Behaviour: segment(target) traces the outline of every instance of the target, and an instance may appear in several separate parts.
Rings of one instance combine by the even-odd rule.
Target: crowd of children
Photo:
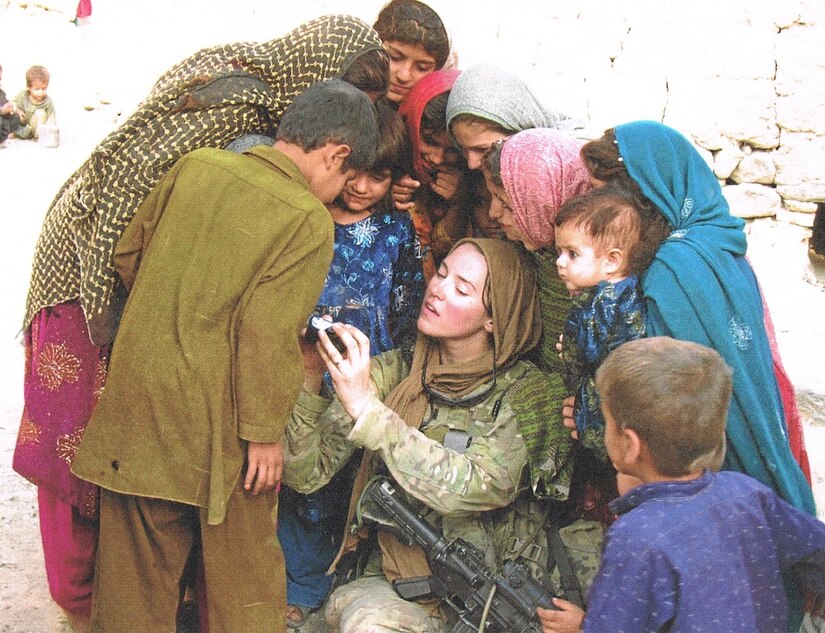
[[[812,619],[825,588],[825,526],[816,520],[803,447],[787,442],[793,414],[777,353],[766,333],[767,311],[744,253],[743,223],[730,215],[715,178],[684,136],[657,122],[630,122],[586,144],[574,136],[575,120],[544,105],[517,75],[487,64],[459,70],[447,31],[437,13],[419,0],[390,0],[371,28],[352,18],[328,15],[266,45],[228,45],[199,52],[164,74],[138,112],[100,146],[113,170],[92,159],[73,176],[101,184],[99,206],[111,205],[76,228],[77,186],[63,187],[40,239],[27,309],[27,403],[13,466],[44,489],[39,497],[50,588],[78,631],[130,623],[129,604],[111,604],[119,588],[95,575],[97,487],[102,485],[110,522],[123,498],[139,500],[131,511],[151,514],[149,496],[201,511],[200,536],[181,550],[180,596],[198,596],[201,633],[227,630],[240,607],[230,588],[214,586],[215,564],[232,564],[230,545],[204,550],[203,538],[222,527],[229,500],[214,500],[237,482],[211,479],[184,493],[169,480],[134,490],[123,478],[162,480],[114,454],[135,455],[127,432],[116,447],[106,426],[131,397],[124,376],[126,345],[156,333],[133,316],[152,303],[137,274],[140,257],[116,277],[108,259],[144,252],[152,232],[129,221],[186,206],[173,192],[179,172],[194,173],[201,158],[235,174],[264,162],[293,179],[290,155],[329,215],[331,259],[324,281],[314,278],[300,299],[315,302],[312,314],[334,321],[338,348],[321,332],[316,343],[300,338],[304,380],[301,396],[278,389],[294,408],[291,419],[263,440],[242,421],[251,400],[234,401],[242,378],[265,391],[272,381],[295,387],[297,348],[280,340],[285,361],[251,378],[241,365],[222,366],[232,378],[206,399],[233,394],[219,403],[236,419],[238,445],[273,444],[265,483],[246,475],[247,491],[268,494],[283,477],[275,529],[286,561],[259,620],[296,629],[326,603],[328,620],[345,632],[380,630],[443,631],[455,624],[455,614],[430,601],[407,606],[386,581],[428,572],[426,554],[369,525],[360,494],[372,474],[390,473],[405,496],[446,536],[474,543],[494,570],[510,559],[526,558],[535,579],[557,596],[554,610],[536,610],[543,631],[782,631],[798,629],[804,597]],[[77,479],[60,463],[60,485],[45,491],[50,469],[38,438],[55,437],[64,381],[37,372],[47,352],[73,339],[91,368],[66,397],[84,404],[68,422],[79,444]],[[376,158],[347,171],[349,145],[334,136],[311,140],[308,130],[328,128],[321,86],[338,76],[375,101]],[[0,90],[1,137],[42,138],[57,126],[45,68],[36,65],[26,73],[26,88],[10,103]],[[558,582],[561,562],[549,563],[553,530],[568,548],[584,603],[576,606]],[[304,58],[285,86],[279,61],[298,59],[307,33],[336,58],[326,75]],[[234,432],[211,443],[201,467],[238,461]],[[145,416],[164,416],[162,433],[148,435],[158,455],[171,424],[161,410],[181,408],[147,392]],[[104,391],[112,341],[121,342],[117,376]],[[249,301],[244,294],[230,337],[241,337]],[[231,158],[189,153],[207,146],[234,150]],[[57,249],[79,270],[46,265]],[[146,169],[121,174],[131,157],[142,156]],[[65,268],[67,283],[55,283],[45,272]],[[115,564],[113,541],[108,527],[107,565]],[[300,114],[288,107],[298,94],[307,104]],[[256,283],[271,289],[279,282],[268,273]],[[187,353],[176,371],[184,373],[195,363]],[[174,131],[162,139],[146,132],[153,128]],[[574,542],[594,534],[590,549]]]

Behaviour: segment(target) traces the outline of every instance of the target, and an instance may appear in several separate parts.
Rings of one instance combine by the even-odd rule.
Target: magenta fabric
[[[60,607],[72,614],[88,618],[91,614],[92,590],[98,529],[96,521],[80,516],[77,508],[60,500],[61,499],[42,486],[38,488],[38,503],[41,535],[48,583],[51,596]]]
[[[587,170],[580,156],[582,141],[557,130],[545,128],[537,128],[520,132],[507,139],[501,150],[501,178],[511,206],[515,223],[532,244],[540,248],[554,245],[554,223],[557,212],[564,202],[592,188]]]
[[[804,432],[801,417],[797,403],[795,390],[782,362],[772,320],[765,296],[760,287],[764,316],[764,323],[772,357],[774,374],[779,390],[785,416],[785,422],[790,448],[793,455],[809,484],[811,484],[812,480],[810,465],[804,438]]]
[[[91,0],[79,0],[76,12],[76,19],[82,19],[90,17],[92,13],[92,4]]]
[[[14,470],[36,485],[47,490],[65,503],[77,508],[81,516],[94,517],[97,511],[97,487],[74,476],[70,469],[88,421],[105,383],[109,350],[91,343],[83,310],[77,301],[42,309],[35,315],[25,337],[24,407],[13,460]]]

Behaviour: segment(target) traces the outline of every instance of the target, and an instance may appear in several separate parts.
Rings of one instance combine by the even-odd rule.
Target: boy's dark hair
[[[420,124],[421,134],[437,134],[447,130],[446,119],[446,108],[450,93],[449,90],[432,98],[425,106],[423,110]]]
[[[317,149],[329,143],[347,144],[351,150],[342,167],[342,172],[349,169],[368,170],[374,162],[378,141],[378,129],[374,105],[365,94],[350,84],[338,79],[330,79],[313,85],[297,96],[283,114],[276,136],[276,141],[284,141],[297,145],[307,152]]]
[[[395,109],[379,101],[376,105],[379,139],[375,162],[369,171],[373,173],[383,172],[385,170],[390,170],[392,181],[411,171],[411,154],[410,143],[407,128],[402,118]]]
[[[717,351],[695,343],[664,337],[652,337],[627,342],[612,351],[596,372],[596,386],[604,412],[614,420],[619,430],[632,429],[646,445],[654,467],[662,476],[677,477],[687,475],[702,467],[718,469],[721,465],[725,450],[725,430],[728,408],[732,391],[732,372]]]
[[[555,227],[571,224],[588,235],[598,253],[604,253],[613,248],[619,248],[626,258],[621,274],[641,276],[650,264],[660,243],[648,244],[644,242],[645,235],[642,215],[636,204],[637,200],[628,192],[617,185],[605,185],[573,198],[564,203],[559,210],[555,220]]]
[[[441,19],[435,11],[425,4],[416,0],[391,0],[380,12],[373,27],[383,42],[395,41],[407,44],[420,44],[435,60],[437,69],[442,68],[446,62],[450,51],[449,37]]]
[[[379,98],[385,95],[389,86],[389,57],[383,48],[371,50],[357,56],[349,66],[343,72],[340,78],[366,93],[373,93]]]
[[[25,76],[26,78],[26,83],[27,87],[31,87],[34,82],[40,82],[48,84],[50,80],[50,75],[48,71],[44,66],[38,65],[34,65],[28,69]]]

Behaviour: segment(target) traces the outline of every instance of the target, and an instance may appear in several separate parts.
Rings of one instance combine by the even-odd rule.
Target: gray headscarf
[[[504,69],[489,65],[476,65],[462,72],[452,87],[447,106],[446,115],[448,128],[454,117],[461,114],[471,114],[493,122],[507,130],[516,132],[534,128],[561,128],[569,118],[563,114],[550,110],[543,105],[521,79]]]

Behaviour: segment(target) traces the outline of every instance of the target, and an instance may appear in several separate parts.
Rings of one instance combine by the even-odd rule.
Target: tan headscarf
[[[422,378],[429,388],[449,398],[457,398],[468,395],[492,379],[493,353],[497,371],[502,371],[537,344],[541,333],[540,313],[534,269],[516,246],[506,241],[480,238],[466,238],[456,243],[451,252],[463,244],[472,244],[480,250],[487,263],[493,324],[493,348],[481,357],[451,364],[441,363],[438,340],[419,334],[414,353],[410,374],[385,398],[385,404],[399,415],[411,426],[419,427],[426,410],[428,398],[422,384]]]
[[[408,425],[418,429],[423,419],[430,398],[423,388],[422,378],[429,388],[446,397],[457,398],[468,395],[492,379],[494,352],[497,371],[503,371],[538,343],[541,332],[541,319],[534,268],[521,250],[511,242],[481,238],[466,238],[456,243],[452,250],[466,243],[474,244],[485,258],[488,268],[489,300],[492,310],[494,346],[480,357],[452,364],[441,362],[438,340],[419,334],[414,353],[410,374],[388,394],[385,404],[403,418]],[[379,541],[382,551],[385,575],[390,579],[430,574],[421,548],[405,546],[388,533],[379,532]],[[379,455],[366,450],[354,485],[347,525],[351,522],[358,500],[380,461]],[[360,537],[347,532],[340,552],[352,550]]]

